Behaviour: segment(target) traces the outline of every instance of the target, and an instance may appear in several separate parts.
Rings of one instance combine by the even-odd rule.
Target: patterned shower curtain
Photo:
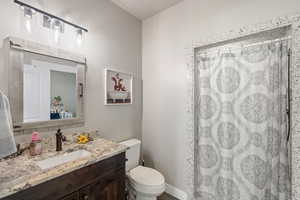
[[[196,82],[196,119],[198,123],[195,147],[195,198],[201,200],[290,200],[290,180],[288,154],[287,131],[288,124],[286,111],[287,101],[288,41],[274,42],[267,44],[256,45],[237,50],[209,50],[196,52],[196,65],[197,69]]]

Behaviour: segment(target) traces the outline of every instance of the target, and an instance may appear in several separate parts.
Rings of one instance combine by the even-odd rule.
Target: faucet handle
[[[67,139],[65,135],[62,135],[62,141],[65,142],[67,141]]]
[[[62,141],[64,142],[67,141],[66,135],[65,137],[61,131],[61,129],[58,129],[56,135],[59,135],[60,136]]]
[[[62,138],[63,136],[62,131],[61,133],[61,129],[58,129],[56,133],[56,136]]]

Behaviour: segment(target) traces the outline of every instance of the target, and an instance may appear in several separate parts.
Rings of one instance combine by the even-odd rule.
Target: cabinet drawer
[[[78,194],[79,196],[78,192],[76,192],[72,194],[64,197],[64,198],[61,199],[63,200],[79,200],[79,198]]]
[[[104,177],[94,184],[93,185],[93,200],[124,200],[125,198],[125,173],[121,170],[113,174],[110,174]]]

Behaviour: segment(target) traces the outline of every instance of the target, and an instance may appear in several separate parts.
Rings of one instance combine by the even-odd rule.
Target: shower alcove
[[[300,114],[300,15],[291,15],[271,20],[267,22],[251,26],[244,27],[236,31],[231,31],[227,34],[195,43],[187,49],[187,63],[189,86],[187,105],[187,112],[189,116],[187,124],[189,150],[187,154],[186,179],[187,190],[190,199],[203,199],[216,200],[221,197],[225,200],[269,200],[274,199],[283,200],[300,198],[300,180],[299,161],[300,154],[297,150],[300,146],[300,126],[299,122]]]

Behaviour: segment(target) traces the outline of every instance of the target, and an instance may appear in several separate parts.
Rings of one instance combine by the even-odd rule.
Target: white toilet
[[[158,196],[162,194],[165,190],[165,181],[164,177],[161,173],[154,169],[146,167],[140,166],[139,164],[141,141],[136,139],[132,139],[119,143],[126,146],[129,148],[126,152],[126,156],[128,160],[126,163],[126,169],[128,180],[129,199],[144,200],[156,200]]]

